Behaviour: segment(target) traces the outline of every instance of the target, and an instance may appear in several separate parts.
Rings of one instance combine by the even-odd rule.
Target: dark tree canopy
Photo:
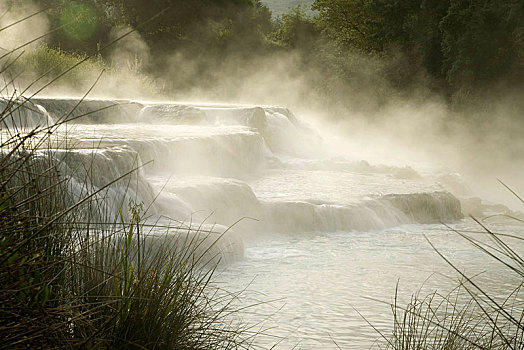
[[[230,57],[242,60],[282,51],[298,53],[304,69],[316,68],[325,81],[314,82],[321,86],[341,90],[332,86],[350,85],[361,78],[359,57],[368,57],[381,64],[369,66],[376,76],[383,74],[395,88],[406,89],[417,85],[420,77],[432,88],[448,97],[459,91],[467,92],[497,82],[524,85],[524,0],[316,0],[312,7],[315,14],[312,18],[302,8],[295,8],[276,19],[272,19],[270,10],[257,0],[31,0],[46,10],[52,30],[47,41],[49,47],[68,52],[98,54],[105,59],[108,51],[98,52],[113,39],[115,28],[135,28],[151,52],[152,61],[142,67],[156,79],[166,75],[161,70],[169,64],[166,57],[174,53],[182,53],[196,62],[199,72],[212,72]],[[27,0],[4,0],[13,6]],[[368,85],[374,84],[371,78]]]
[[[524,2],[520,0],[494,1],[487,0],[316,0],[313,7],[319,11],[319,20],[325,32],[340,44],[367,52],[386,53],[391,46],[400,47],[407,53],[419,56],[424,69],[436,78],[446,78],[453,88],[459,88],[493,80],[504,76],[511,72],[521,77],[524,69],[523,50],[524,15]]]
[[[49,8],[48,15],[54,28],[62,27],[51,35],[49,41],[51,45],[66,50],[82,51],[92,53],[110,41],[109,35],[113,27],[125,25],[136,29],[154,50],[169,50],[181,45],[194,43],[221,46],[225,42],[234,40],[238,42],[254,42],[270,30],[270,11],[254,0],[95,0],[36,0],[35,2],[44,8]]]

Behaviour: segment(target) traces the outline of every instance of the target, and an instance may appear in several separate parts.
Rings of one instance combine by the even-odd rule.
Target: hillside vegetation
[[[451,104],[460,107],[477,104],[494,91],[518,93],[524,84],[524,5],[522,1],[454,0],[445,1],[421,0],[370,1],[350,0],[317,0],[312,3],[313,12],[304,12],[303,8],[290,9],[275,20],[268,6],[276,11],[295,5],[296,1],[266,3],[256,0],[200,0],[191,2],[175,0],[154,1],[136,0],[71,1],[67,0],[6,0],[13,12],[25,8],[19,4],[29,2],[47,10],[43,13],[50,28],[45,38],[48,48],[78,56],[86,55],[95,56],[114,67],[132,67],[133,71],[150,76],[170,97],[182,91],[221,91],[222,95],[235,95],[235,84],[227,82],[252,73],[269,65],[273,70],[291,57],[293,71],[289,74],[300,75],[316,100],[324,105],[344,104],[349,94],[366,96],[366,106],[379,105],[393,96],[406,97],[428,93],[440,96]],[[126,36],[118,45],[112,42],[120,36]]]

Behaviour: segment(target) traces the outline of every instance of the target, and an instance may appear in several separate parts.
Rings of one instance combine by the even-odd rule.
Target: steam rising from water
[[[68,133],[74,148],[70,150],[57,148],[55,158],[65,166],[64,172],[81,184],[89,181],[92,188],[99,188],[125,173],[134,166],[153,161],[151,165],[135,174],[136,178],[122,188],[112,186],[107,197],[112,212],[118,213],[126,195],[153,208],[157,213],[180,220],[191,217],[201,220],[208,218],[226,226],[243,217],[256,218],[261,223],[249,225],[249,230],[286,232],[356,230],[374,230],[412,222],[423,223],[458,220],[462,217],[461,206],[454,196],[441,191],[452,191],[466,202],[472,194],[459,177],[455,179],[441,170],[423,165],[419,168],[423,175],[411,168],[386,165],[375,165],[345,157],[343,153],[334,153],[319,134],[294,116],[288,109],[273,107],[228,107],[169,104],[149,104],[140,102],[101,100],[84,101],[75,109],[79,101],[72,99],[35,99],[11,118],[18,127],[45,125],[66,115],[74,121]],[[154,193],[160,192],[160,187],[165,187],[164,202],[154,203]],[[90,180],[90,173],[99,175]],[[81,164],[91,164],[88,170]],[[177,199],[170,203],[170,195]]]
[[[517,201],[496,183],[497,177],[506,182],[517,192],[524,192],[524,188],[519,175],[524,168],[524,160],[520,155],[524,149],[518,130],[520,125],[519,111],[523,111],[522,91],[509,91],[500,86],[486,92],[476,108],[465,111],[453,111],[447,103],[420,84],[410,93],[400,97],[384,76],[390,63],[353,54],[351,70],[354,74],[354,83],[342,85],[332,80],[324,89],[324,95],[318,96],[318,84],[325,84],[325,73],[302,63],[306,52],[273,52],[255,57],[238,56],[233,53],[224,58],[214,57],[213,53],[202,52],[198,55],[183,49],[152,57],[146,42],[135,32],[115,44],[109,51],[111,67],[91,93],[91,97],[189,101],[196,103],[220,103],[285,106],[294,111],[321,134],[330,135],[325,141],[333,153],[342,154],[355,160],[369,160],[403,166],[424,163],[447,167],[449,172],[460,172],[480,195],[495,201],[501,201],[518,208]],[[4,49],[10,49],[46,33],[51,29],[45,15],[41,14],[0,33],[0,40]],[[48,95],[82,95],[96,80],[102,67],[92,67],[81,72],[82,81],[62,79],[44,92]],[[32,1],[25,1],[8,9],[6,4],[0,5],[0,28],[39,10]],[[168,76],[179,89],[167,95],[154,90],[155,75]],[[30,83],[39,74],[27,72],[22,87]],[[114,39],[131,29],[130,28],[118,27],[113,32]],[[328,99],[331,90],[335,96],[344,96],[343,100]],[[150,77],[141,73],[145,68],[154,73]]]
[[[150,62],[150,51],[147,44],[138,32],[134,31],[130,26],[120,26],[112,29],[110,37],[110,40],[117,40],[114,46],[110,49],[111,51],[109,59],[113,66],[121,68],[123,67],[129,71],[138,73],[142,68],[147,66]]]
[[[45,35],[49,30],[49,23],[45,14],[39,14],[18,24],[4,30],[0,32],[0,55],[3,55],[9,51],[31,42],[40,37]],[[24,1],[19,4],[10,4],[4,0],[0,5],[0,28],[4,28],[26,17],[37,13],[40,9],[33,1]],[[34,47],[45,41],[45,39],[33,42],[32,46]],[[17,54],[21,52],[18,50]]]
[[[177,222],[187,226],[203,224],[205,229],[225,236],[210,255],[222,254],[232,264],[231,280],[251,283],[253,273],[260,275],[262,285],[305,302],[282,314],[286,331],[299,319],[305,322],[302,338],[313,338],[313,344],[333,330],[352,340],[362,335],[348,336],[347,316],[339,314],[351,301],[350,294],[374,296],[381,287],[391,296],[393,289],[385,282],[401,269],[414,270],[421,267],[430,274],[429,251],[420,248],[421,233],[434,232],[440,222],[457,223],[471,230],[463,216],[509,213],[508,207],[486,204],[486,198],[520,208],[496,183],[497,176],[524,194],[520,173],[524,168],[523,147],[515,119],[522,107],[520,91],[492,93],[475,110],[454,112],[447,103],[425,89],[416,90],[408,96],[399,97],[383,76],[385,62],[354,56],[355,81],[348,85],[327,84],[325,96],[316,95],[324,73],[304,65],[300,52],[274,53],[246,59],[232,54],[225,59],[202,53],[199,57],[183,50],[153,58],[143,39],[136,32],[110,48],[111,72],[104,75],[86,102],[63,97],[82,95],[97,78],[102,66],[90,66],[74,81],[63,79],[44,93],[61,97],[49,98],[38,97],[2,124],[1,129],[25,126],[48,125],[66,115],[77,119],[57,132],[57,149],[44,151],[61,164],[61,172],[70,176],[73,201],[142,164],[153,161],[124,181],[112,185],[97,198],[115,217],[131,203],[145,203],[151,222]],[[38,16],[0,34],[0,41],[8,50],[48,30],[46,19]],[[180,89],[163,95],[154,90],[156,73],[169,77]],[[15,8],[0,20],[0,27],[37,10],[31,4]],[[325,323],[325,330],[307,324],[309,314]],[[443,238],[443,244],[453,252],[461,246]],[[345,99],[337,101],[325,97],[334,91]],[[61,137],[67,129],[68,147],[62,146]],[[113,33],[116,38],[130,28],[117,28]],[[297,272],[313,271],[296,282]],[[38,73],[26,72],[27,85]],[[140,72],[145,66],[155,73],[149,76]],[[317,317],[318,309],[336,311]],[[408,262],[399,263],[407,250]],[[380,267],[391,275],[380,275]],[[0,99],[0,110],[7,103]]]

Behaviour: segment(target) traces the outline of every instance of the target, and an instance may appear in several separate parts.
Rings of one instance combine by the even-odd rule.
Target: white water
[[[346,155],[331,151],[324,138],[298,119],[288,109],[271,107],[201,106],[121,101],[83,101],[80,105],[76,100],[40,99],[22,110],[1,127],[46,125],[65,119],[73,120],[57,130],[56,150],[47,150],[60,162],[61,171],[72,179],[72,191],[79,198],[88,191],[99,188],[140,165],[147,164],[124,180],[116,183],[104,191],[104,203],[115,216],[131,202],[145,204],[151,221],[169,218],[195,226],[205,223],[219,233],[234,225],[217,246],[225,262],[216,278],[229,290],[249,289],[241,303],[248,305],[262,301],[266,303],[247,310],[244,317],[246,322],[270,328],[256,342],[267,349],[278,342],[277,348],[288,349],[296,345],[303,349],[358,348],[371,346],[378,335],[355,310],[361,313],[377,327],[387,330],[391,323],[389,307],[369,298],[391,301],[398,280],[402,296],[407,297],[425,282],[424,289],[451,288],[455,282],[442,278],[426,280],[433,272],[451,272],[425,241],[424,234],[461,266],[473,272],[489,269],[486,279],[502,291],[511,280],[485,261],[484,257],[441,224],[446,223],[458,229],[477,229],[472,220],[463,218],[463,214],[487,214],[488,209],[505,211],[504,207],[484,207],[457,174],[449,174],[431,166],[418,170],[401,163],[398,167],[349,160]],[[517,232],[520,228],[499,220],[497,228]]]

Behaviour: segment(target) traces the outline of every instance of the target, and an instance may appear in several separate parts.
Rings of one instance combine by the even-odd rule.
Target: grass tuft
[[[460,350],[465,349],[524,349],[524,261],[518,251],[513,248],[514,244],[524,239],[515,235],[506,235],[494,232],[477,219],[473,218],[481,227],[486,239],[481,240],[450,228],[486,256],[486,260],[491,260],[502,265],[515,282],[514,289],[508,290],[505,296],[495,295],[473,277],[460,270],[426,238],[435,251],[459,276],[459,285],[449,293],[444,295],[434,293],[423,297],[418,293],[412,296],[411,301],[405,306],[400,304],[396,294],[391,306],[393,314],[393,330],[390,337],[382,336],[386,343],[386,348],[395,350],[416,349]]]

